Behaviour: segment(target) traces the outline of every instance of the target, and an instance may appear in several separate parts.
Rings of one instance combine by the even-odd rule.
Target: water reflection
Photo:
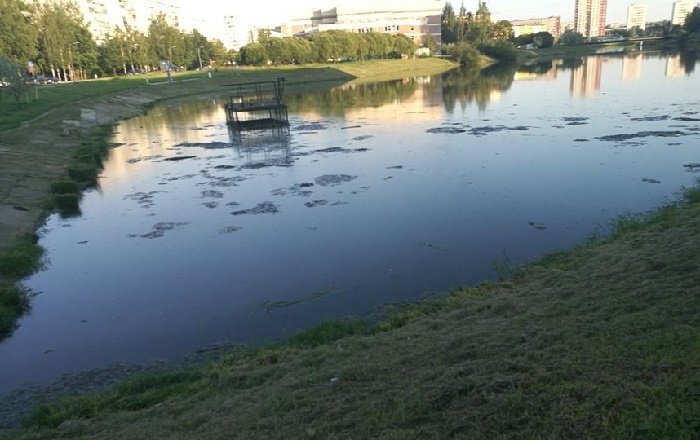
[[[253,169],[269,166],[292,166],[294,161],[291,154],[291,139],[289,126],[283,127],[272,127],[262,130],[254,130],[244,131],[238,130],[228,127],[229,138],[237,155],[238,158],[243,160],[246,168]]]
[[[509,90],[512,86],[516,69],[514,66],[495,66],[481,71],[455,70],[444,74],[442,78],[442,90],[445,108],[448,113],[453,113],[457,105],[463,110],[474,102],[480,111],[484,111],[490,101],[498,98],[502,92]]]
[[[626,56],[623,58],[622,67],[622,81],[633,81],[641,79],[641,70],[642,66],[643,54],[641,53]]]
[[[571,77],[570,90],[573,97],[580,98],[589,98],[595,96],[600,92],[603,60],[603,56],[592,56],[585,59],[582,65],[574,69],[571,73]]]

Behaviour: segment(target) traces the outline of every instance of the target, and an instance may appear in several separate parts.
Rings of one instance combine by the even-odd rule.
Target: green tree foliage
[[[469,42],[462,41],[455,44],[447,46],[447,53],[456,61],[460,63],[460,65],[470,67],[475,67],[479,65],[480,61],[480,54]]]
[[[36,3],[33,21],[38,33],[38,50],[37,63],[41,71],[49,73],[54,76],[60,76],[64,81],[75,75],[75,70],[82,58],[81,53],[86,52],[86,57],[83,61],[88,62],[96,57],[97,50],[90,32],[87,28],[76,4],[72,2],[57,1]]]
[[[459,14],[455,16],[453,6],[448,1],[443,8],[442,25],[442,35],[443,43],[452,50],[460,50],[448,45],[452,43],[466,42],[480,50],[482,47],[492,49],[497,47],[499,50],[491,50],[491,53],[496,53],[504,56],[498,60],[510,59],[510,53],[515,48],[506,49],[506,42],[513,40],[513,31],[511,22],[503,20],[493,23],[491,19],[491,13],[485,2],[479,2],[479,6],[475,13],[467,11],[463,5],[460,7]],[[496,46],[496,41],[505,43]]]
[[[512,43],[505,41],[489,41],[480,45],[478,49],[481,53],[489,57],[504,63],[513,63],[516,59],[517,53],[515,47]]]
[[[567,31],[559,38],[559,44],[569,46],[579,45],[584,44],[585,40],[583,35],[580,33],[572,31]]]
[[[686,32],[695,33],[700,33],[700,7],[695,6],[684,22],[683,28]]]
[[[546,32],[538,32],[533,35],[533,43],[539,48],[548,48],[553,46],[554,42],[554,37],[551,33],[544,31]]]
[[[375,32],[361,33],[354,33],[336,30],[311,34],[307,37],[272,38],[266,39],[264,43],[255,43],[242,47],[239,56],[240,64],[257,65],[269,63],[276,64],[296,64],[350,61],[358,61],[370,59],[399,58],[413,55],[417,49],[417,45],[408,37],[402,34],[393,35]]]
[[[452,6],[450,2],[447,2],[443,7],[441,23],[442,40],[443,44],[449,44],[456,43],[459,38],[459,26]]]
[[[29,90],[30,86],[28,85],[26,76],[22,73],[24,69],[5,56],[0,56],[0,82],[2,85],[0,88],[0,95],[6,93],[10,95],[15,99],[17,106],[21,104],[21,99],[25,93]],[[0,103],[2,103],[1,95],[0,97]]]
[[[688,73],[692,72],[695,66],[695,62],[700,54],[700,7],[695,7],[686,19],[679,37],[678,42],[682,52],[684,64]]]
[[[169,60],[175,65],[182,65],[186,64],[186,50],[184,36],[177,27],[172,26],[168,23],[165,15],[161,13],[151,19],[148,30],[148,34],[150,53],[150,60],[153,65],[157,65],[162,60]]]
[[[15,62],[23,64],[33,59],[37,54],[37,31],[30,21],[32,9],[24,2],[20,0],[0,0],[0,54]]]
[[[251,43],[241,48],[239,53],[240,57],[240,63],[246,65],[261,65],[266,63],[268,58],[267,52],[264,45],[257,43]]]

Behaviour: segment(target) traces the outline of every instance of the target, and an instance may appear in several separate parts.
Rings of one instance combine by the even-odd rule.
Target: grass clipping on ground
[[[643,219],[621,219],[609,239],[591,241],[571,251],[551,256],[514,273],[511,280],[457,290],[448,296],[412,306],[375,325],[351,321],[327,323],[279,345],[236,351],[205,368],[136,378],[107,393],[74,398],[37,409],[17,438],[51,438],[81,436],[92,438],[285,438],[676,438],[698,438],[700,424],[700,190],[690,190],[682,201]]]

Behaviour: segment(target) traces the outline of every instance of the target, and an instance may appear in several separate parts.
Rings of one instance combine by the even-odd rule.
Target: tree
[[[30,20],[31,8],[24,2],[20,0],[0,0],[0,54],[16,62],[24,64],[33,59],[37,54],[37,34],[36,29],[32,24]]]
[[[44,2],[35,4],[34,24],[38,31],[38,50],[37,63],[42,71],[50,71],[53,76],[62,76],[63,80],[72,79],[76,62],[80,57],[81,47],[84,43],[88,46],[88,41],[92,40],[92,36],[83,22],[83,18],[76,4],[71,2],[58,1],[56,2]],[[85,50],[97,49],[91,45]]]
[[[242,47],[239,54],[241,63],[245,65],[261,65],[267,63],[268,57],[266,51],[265,46],[259,43],[253,43]]]
[[[460,65],[469,67],[478,66],[480,63],[480,56],[478,51],[470,44],[466,42],[460,42],[455,44],[447,46],[447,53],[456,61],[460,63]]]
[[[687,17],[683,26],[683,28],[686,32],[695,33],[700,33],[700,7],[695,6]]]
[[[431,33],[427,33],[424,37],[424,41],[423,45],[429,49],[431,54],[435,53],[437,49],[437,41],[435,38]]]
[[[150,54],[152,64],[156,65],[162,60],[169,60],[175,65],[181,65],[185,64],[185,42],[182,34],[176,27],[172,26],[168,23],[165,15],[161,13],[151,19],[148,30]]]
[[[490,41],[484,43],[478,48],[481,53],[493,59],[506,63],[512,63],[516,60],[517,54],[515,47],[512,43],[505,41]]]
[[[22,96],[28,91],[30,87],[27,82],[25,77],[22,72],[23,68],[18,65],[5,56],[0,56],[0,81],[3,85],[0,88],[0,93],[8,92],[14,97],[18,107],[20,106]]]
[[[554,42],[554,38],[552,34],[548,32],[545,31],[532,34],[532,43],[538,48],[548,48],[553,46]]]
[[[447,2],[444,6],[442,12],[441,26],[442,38],[442,42],[446,44],[454,43],[458,41],[457,21],[451,3]]]
[[[493,36],[496,40],[505,41],[510,41],[513,39],[514,35],[513,27],[511,22],[506,20],[500,20],[493,25]]]
[[[559,38],[559,44],[569,46],[578,45],[582,45],[585,41],[584,36],[580,33],[572,31],[567,31]]]

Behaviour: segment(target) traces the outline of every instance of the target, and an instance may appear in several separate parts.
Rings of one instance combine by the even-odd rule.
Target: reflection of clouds
[[[583,65],[577,67],[572,71],[570,89],[572,96],[579,98],[588,98],[598,94],[601,86],[602,66],[603,56],[592,56],[585,58]]]

